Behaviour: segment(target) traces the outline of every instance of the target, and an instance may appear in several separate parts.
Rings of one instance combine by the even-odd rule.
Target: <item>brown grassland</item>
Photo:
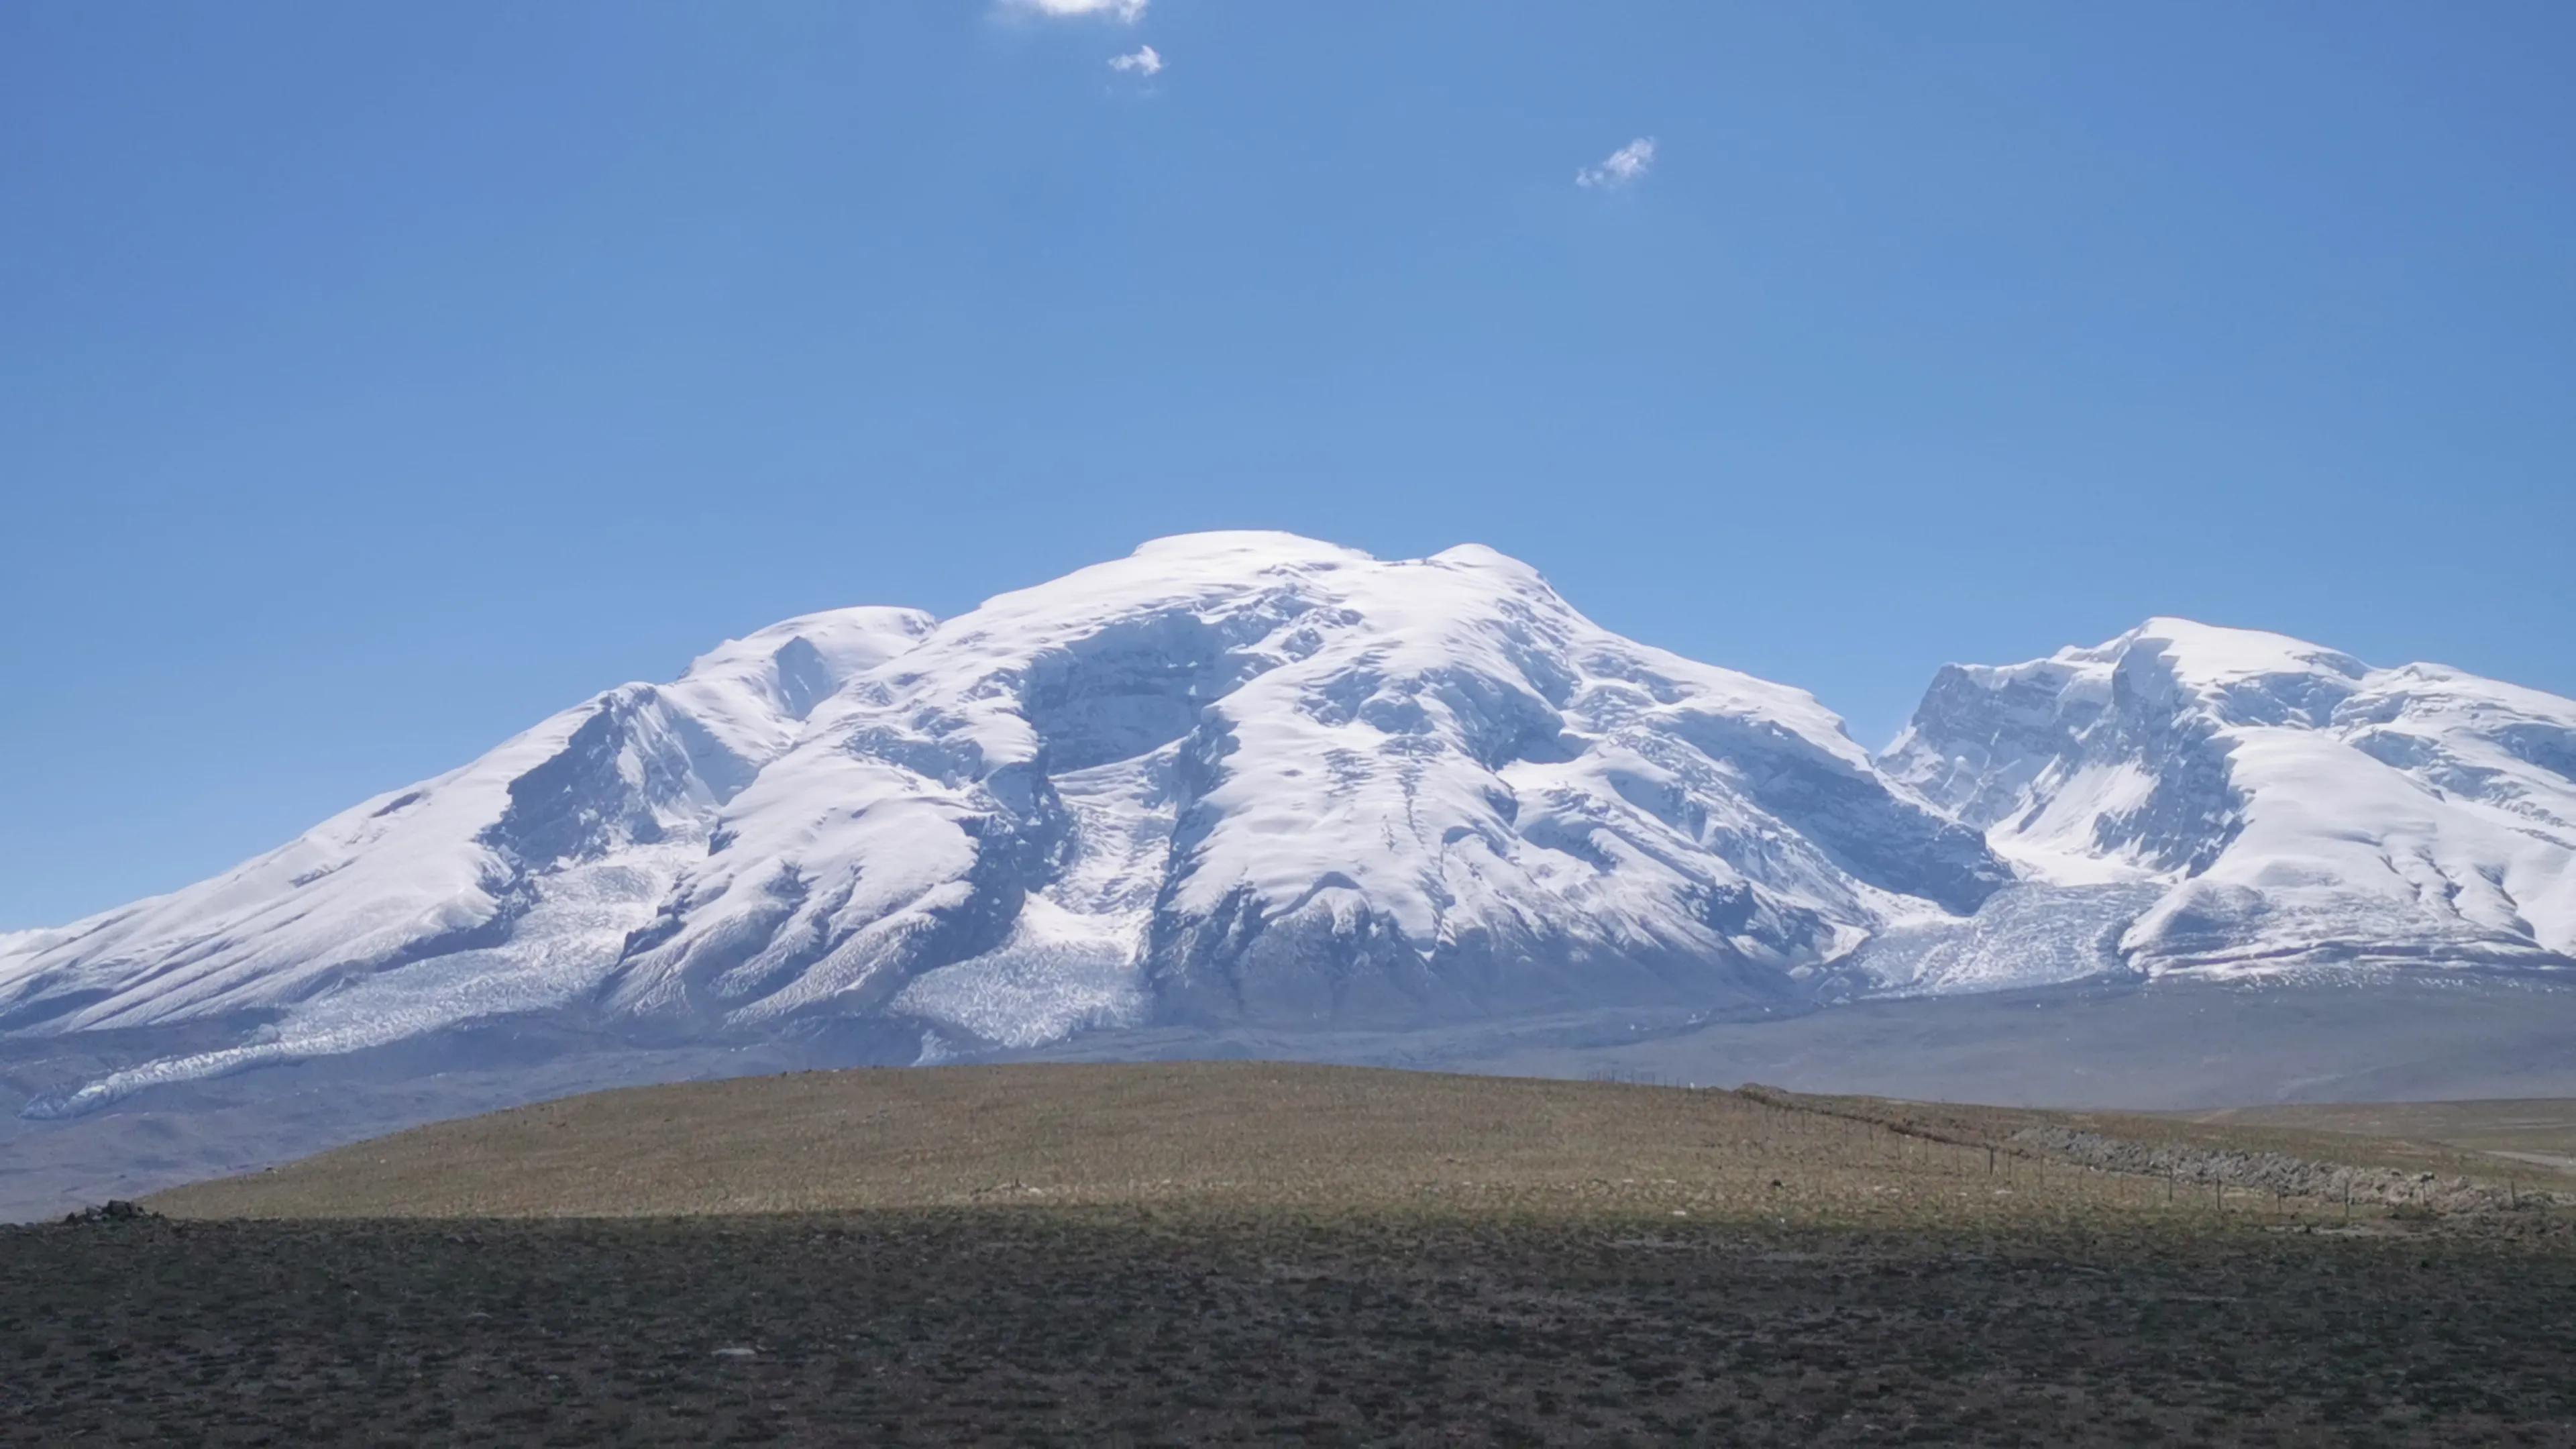
[[[2576,1443],[2576,1182],[2526,1158],[2309,1127],[1248,1063],[824,1072],[613,1092],[426,1128],[149,1200],[154,1216],[0,1232],[0,1441],[279,1443],[1923,1442]]]

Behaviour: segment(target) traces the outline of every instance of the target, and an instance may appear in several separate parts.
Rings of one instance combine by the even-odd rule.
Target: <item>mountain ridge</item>
[[[1919,795],[1976,828],[2026,875],[2072,885],[2122,882],[2166,888],[2121,939],[2122,954],[2148,971],[2441,960],[2498,967],[2576,966],[2576,702],[2427,663],[2374,669],[2349,655],[2278,635],[2157,618],[2108,642],[2010,666],[1947,666],[1881,764]]]
[[[1872,757],[1811,694],[1623,639],[1580,615],[1530,566],[1474,544],[1398,561],[1280,533],[1184,534],[939,620],[910,609],[854,608],[800,616],[708,650],[674,681],[608,689],[451,772],[373,798],[219,877],[56,929],[0,936],[0,1036],[232,1024],[233,1044],[148,1060],[29,1104],[34,1114],[81,1112],[154,1085],[435,1035],[464,1023],[535,1012],[656,1041],[734,1039],[864,1018],[909,1034],[920,1060],[1035,1046],[1094,1028],[1163,1025],[1389,1028],[1600,1006],[1791,1008],[1858,995],[1984,990],[2109,974],[2446,961],[2503,970],[2566,967],[2576,930],[2576,703],[2424,664],[2387,670],[2290,638],[2158,617],[2112,641],[2012,666],[1945,666],[1899,740]],[[2360,828],[2302,800],[2376,800],[2367,824],[2412,899],[2332,844]]]

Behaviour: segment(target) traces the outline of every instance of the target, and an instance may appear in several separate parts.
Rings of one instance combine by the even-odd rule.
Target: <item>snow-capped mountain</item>
[[[0,1027],[44,1022],[59,1030],[141,1027],[249,1008],[275,1008],[310,1000],[425,961],[483,961],[495,947],[544,940],[550,951],[589,955],[646,919],[682,863],[703,851],[708,820],[793,741],[803,714],[851,675],[904,649],[931,627],[929,617],[905,610],[853,609],[784,622],[706,655],[672,685],[624,685],[556,715],[460,770],[366,801],[283,847],[204,883],[53,931],[27,933],[0,945]],[[539,969],[482,981],[502,995],[543,996],[554,973]]]
[[[72,1114],[149,1086],[533,1020],[644,1047],[763,1042],[858,1022],[901,1059],[1047,1044],[1094,1027],[1409,1028],[1615,1007],[1711,1008],[1994,989],[2099,976],[2224,976],[2390,964],[2511,970],[2576,966],[2576,703],[2424,664],[2383,671],[2295,639],[2160,619],[2109,643],[2015,666],[1945,668],[1897,744],[1875,761],[1808,694],[1642,646],[1591,624],[1526,566],[1476,546],[1395,562],[1283,534],[1173,538],[950,618],[868,607],[795,618],[709,652],[672,683],[623,685],[555,716],[460,770],[368,801],[219,878],[59,929],[0,935],[0,1037],[117,1040],[116,1062],[25,1110]]]
[[[506,1013],[553,1012],[659,1039],[717,1037],[855,1016],[916,1026],[928,1051],[1034,1044],[1090,1026],[1149,1022],[1409,1026],[1533,1010],[1632,1004],[1715,1005],[1797,997],[1875,931],[1972,912],[2012,878],[1976,834],[1890,782],[1810,695],[1629,642],[1588,622],[1527,567],[1481,547],[1393,562],[1283,534],[1173,538],[939,623],[912,611],[860,608],[789,621],[708,654],[672,685],[625,685],[555,717],[460,771],[369,801],[218,879],[64,928],[0,939],[0,1034],[218,1025],[226,1043],[129,1068],[30,1110],[75,1111],[151,1083],[384,1043]]]
[[[2041,895],[2060,904],[2105,902],[2110,951],[2134,970],[2248,972],[2359,964],[2513,968],[2576,966],[2576,702],[2427,664],[2375,670],[2344,654],[2281,636],[2159,618],[2106,644],[2005,667],[1953,666],[1940,672],[1909,727],[1879,763],[1907,787],[1986,835]]]

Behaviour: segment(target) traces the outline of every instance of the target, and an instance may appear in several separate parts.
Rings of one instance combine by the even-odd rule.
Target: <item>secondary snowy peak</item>
[[[2576,953],[2576,702],[2428,664],[2375,670],[2350,656],[2282,636],[2158,618],[2106,644],[2017,665],[1946,667],[1881,765],[1914,791],[1987,833],[1994,848],[2036,878],[2064,883],[2136,880],[2164,888],[2121,941],[2132,962],[2151,970],[2364,961],[2497,966],[2566,965]]]
[[[746,1021],[817,1008],[909,1010],[973,1038],[1021,1043],[1101,1020],[1418,1021],[1509,1009],[1638,1000],[1709,1001],[1773,992],[1866,934],[1886,913],[1970,908],[2004,877],[1972,835],[1894,793],[1810,695],[1631,644],[1580,617],[1530,568],[1481,547],[1396,562],[1281,534],[1215,534],[1165,540],[948,620],[903,656],[857,676],[810,719],[803,738],[722,813],[721,849],[691,869],[613,989],[620,1005]]]

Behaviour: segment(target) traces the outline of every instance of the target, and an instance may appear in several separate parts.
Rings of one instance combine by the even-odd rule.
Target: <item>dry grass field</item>
[[[2447,1194],[2462,1182],[2576,1192],[2576,1178],[2455,1148],[2272,1126],[2237,1127],[2122,1114],[2076,1114],[1592,1082],[1462,1076],[1295,1064],[1182,1062],[1139,1065],[1022,1065],[818,1072],[606,1092],[403,1132],[262,1173],[175,1189],[150,1199],[156,1210],[178,1217],[283,1218],[706,1216],[981,1205],[1181,1205],[1333,1211],[1405,1209],[1514,1214],[1681,1213],[1819,1224],[1958,1225],[2104,1214],[2319,1216],[2351,1177],[2364,1210],[2421,1200],[2414,1181],[2429,1171]],[[2163,1159],[2105,1171],[2064,1139],[2071,1133],[2138,1146]],[[2265,1159],[2341,1165],[2290,1201],[2261,1170]]]
[[[260,1174],[163,1193],[145,1217],[0,1232],[0,1443],[599,1443],[2576,1443],[2576,1183],[2519,1160],[2294,1126],[2003,1111],[1878,1101],[1240,1063],[966,1068],[814,1074],[623,1091],[416,1130]]]

